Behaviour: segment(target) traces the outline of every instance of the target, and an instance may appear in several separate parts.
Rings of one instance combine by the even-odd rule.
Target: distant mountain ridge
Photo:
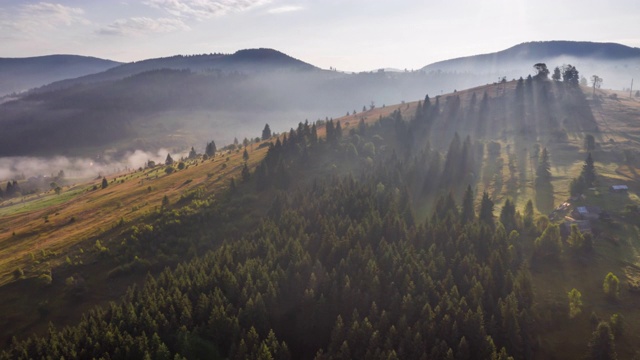
[[[118,80],[144,72],[163,69],[182,70],[190,70],[194,72],[211,71],[236,72],[252,74],[254,73],[286,71],[287,72],[320,70],[319,68],[273,49],[260,48],[240,50],[232,54],[179,55],[168,57],[148,59],[119,65],[102,72],[90,74],[81,77],[59,81],[43,87],[38,91],[47,91],[66,87],[82,83],[89,83]]]
[[[576,41],[541,41],[522,43],[501,51],[440,61],[425,66],[420,70],[428,72],[449,72],[483,74],[491,75],[487,79],[494,81],[496,76],[505,76],[509,78],[520,76],[524,67],[532,70],[532,65],[539,62],[546,63],[551,71],[556,66],[560,66],[564,64],[572,64],[588,78],[595,73],[604,78],[606,87],[620,88],[628,84],[627,80],[640,74],[640,48],[631,47],[615,43],[580,42]],[[629,76],[619,76],[622,71],[629,73]]]
[[[15,92],[21,92],[56,81],[104,71],[119,65],[123,63],[110,60],[93,57],[74,55],[48,55],[46,56],[20,58],[0,58],[0,96],[6,95]]]
[[[576,42],[572,41],[545,41],[543,42],[526,42],[498,52],[470,56],[457,58],[436,62],[423,67],[422,70],[429,71],[439,70],[444,71],[450,71],[462,67],[475,66],[481,68],[486,66],[499,67],[504,64],[515,61],[542,61],[555,58],[562,57],[590,58],[604,60],[619,60],[640,58],[640,48],[635,48],[615,43]]]

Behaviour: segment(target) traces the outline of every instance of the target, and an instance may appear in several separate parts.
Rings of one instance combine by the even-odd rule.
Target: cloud
[[[271,2],[271,0],[146,0],[145,4],[165,11],[174,16],[195,18],[201,20],[231,13],[245,11]]]
[[[283,6],[281,7],[273,8],[266,11],[270,14],[278,14],[292,12],[298,11],[303,9],[303,7],[299,6]]]
[[[56,29],[62,26],[71,26],[77,24],[82,24],[86,25],[90,23],[84,16],[84,10],[55,3],[39,2],[40,3],[28,4],[19,6],[13,11],[6,8],[0,9],[0,31],[10,31],[31,34],[47,30]]]
[[[112,23],[97,30],[97,33],[103,35],[141,35],[151,33],[165,33],[182,30],[187,30],[190,28],[181,19],[171,18],[159,18],[155,19],[144,17],[135,17],[133,18],[116,20]]]

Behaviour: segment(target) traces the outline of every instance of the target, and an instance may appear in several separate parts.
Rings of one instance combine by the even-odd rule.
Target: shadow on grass
[[[536,184],[535,189],[535,204],[539,212],[545,214],[549,214],[554,208],[554,191],[552,183],[543,183],[541,184]]]

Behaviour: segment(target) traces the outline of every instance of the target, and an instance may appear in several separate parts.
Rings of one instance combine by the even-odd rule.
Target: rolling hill
[[[98,73],[122,64],[118,62],[91,57],[72,55],[51,55],[25,58],[0,58],[0,97],[16,92],[21,92],[57,81]]]
[[[213,354],[242,358],[243,342],[250,353],[261,348],[273,354],[284,348],[298,358],[349,353],[360,359],[369,351],[413,359],[428,349],[433,358],[463,354],[466,348],[524,358],[574,358],[585,353],[595,318],[608,321],[616,312],[625,316],[624,334],[615,337],[619,357],[632,357],[638,340],[637,294],[625,290],[638,281],[639,245],[635,237],[637,216],[629,209],[638,204],[638,100],[617,92],[570,87],[560,82],[530,80],[482,86],[419,101],[362,111],[328,122],[302,123],[285,135],[248,146],[247,175],[243,175],[243,151],[220,152],[215,158],[184,160],[185,166],[170,174],[162,166],[109,176],[109,186],[100,190],[99,179],[6,204],[0,224],[0,267],[6,295],[2,300],[5,347],[11,355],[74,354],[98,357],[105,352],[137,358],[146,351],[195,358]],[[567,200],[568,182],[580,172],[586,152],[582,149],[586,134],[594,135],[598,184],[575,204],[596,204],[611,213],[611,222],[596,222],[591,250],[583,251],[560,239],[560,253],[540,255],[537,242],[553,231],[534,183],[534,145],[547,148],[551,155],[551,208]],[[468,180],[475,195],[470,207],[480,209],[480,193],[486,192],[497,208],[487,217],[462,224],[466,206],[460,199]],[[602,293],[602,280],[609,271],[621,277],[619,299],[611,300]],[[581,314],[569,318],[566,293],[576,287],[582,294]],[[528,199],[534,199],[537,217],[528,219],[520,213]],[[630,185],[627,194],[611,194],[605,189],[618,182]],[[43,337],[21,343],[20,338],[34,330]],[[63,330],[47,329],[47,322],[72,326]],[[507,213],[507,199],[515,204],[512,223]],[[81,315],[95,304],[105,307]],[[481,209],[470,218],[488,215]],[[8,340],[18,332],[19,342]],[[125,294],[120,302],[107,304]],[[140,284],[127,291],[127,284]]]
[[[630,85],[631,78],[640,78],[640,48],[635,48],[615,43],[607,43],[564,41],[541,41],[523,43],[498,52],[451,59],[430,64],[422,68],[423,71],[459,72],[473,74],[483,74],[488,81],[494,81],[499,76],[506,76],[508,80],[522,75],[522,68],[530,68],[536,63],[546,63],[550,70],[557,66],[565,64],[571,64],[577,67],[586,78],[596,74],[605,79],[604,87],[614,89],[621,89]]]

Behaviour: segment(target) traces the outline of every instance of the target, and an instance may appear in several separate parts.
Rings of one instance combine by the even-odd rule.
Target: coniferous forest
[[[444,101],[427,97],[410,119],[397,112],[371,123],[343,124],[339,121],[304,123],[273,140],[265,159],[253,170],[247,170],[231,184],[224,196],[204,198],[195,193],[155,215],[149,227],[124,230],[125,239],[114,252],[123,257],[154,252],[193,254],[192,259],[148,277],[142,286],[132,286],[122,300],[88,312],[77,325],[61,328],[52,325],[46,335],[14,339],[2,354],[1,358],[200,359],[533,359],[541,348],[537,337],[550,323],[536,309],[530,268],[555,262],[562,245],[556,224],[534,220],[533,209],[518,209],[509,201],[495,205],[488,194],[474,193],[490,139],[503,136],[561,138],[568,131],[580,131],[593,126],[593,120],[565,117],[562,127],[553,115],[561,111],[568,113],[583,100],[569,85],[539,82],[532,78],[516,82],[516,88],[503,90],[510,102],[476,94],[463,106],[455,94]],[[604,351],[611,345],[609,325],[603,324],[589,350]],[[261,215],[248,222],[243,214]],[[520,119],[507,125],[507,116]]]

